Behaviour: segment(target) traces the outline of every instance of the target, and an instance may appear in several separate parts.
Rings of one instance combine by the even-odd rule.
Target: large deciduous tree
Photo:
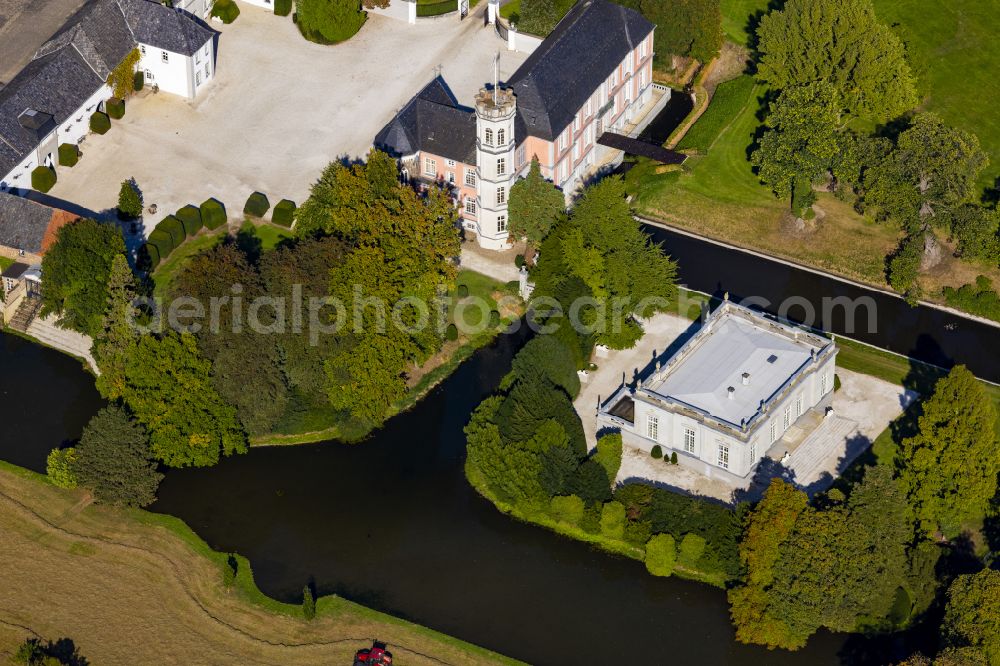
[[[975,574],[958,576],[948,588],[948,598],[941,634],[944,649],[942,656],[954,656],[957,663],[975,663],[1000,664],[1000,571],[985,569]]]
[[[718,54],[723,42],[721,2],[717,0],[624,0],[618,3],[638,10],[657,27],[654,36],[654,50],[658,59],[668,64],[672,55],[691,57],[706,63]]]
[[[758,76],[776,90],[819,81],[830,83],[840,94],[840,100],[850,113],[883,122],[894,118],[916,105],[914,77],[906,61],[904,46],[888,26],[878,20],[871,0],[846,0],[839,2],[824,0],[789,0],[782,9],[773,11],[763,17],[757,30],[759,57]]]
[[[955,366],[947,376],[938,381],[933,396],[924,402],[918,422],[918,433],[902,442],[897,461],[900,481],[923,530],[929,533],[940,532],[949,537],[956,536],[965,524],[980,520],[996,492],[1000,460],[997,455],[995,429],[997,412],[980,382],[963,366]]]
[[[156,498],[156,491],[162,476],[153,460],[145,429],[134,421],[124,409],[117,405],[111,405],[98,412],[85,427],[79,444],[76,448],[76,458],[73,465],[80,486],[91,489],[98,501],[119,505],[143,507],[151,504]]]
[[[59,228],[55,243],[44,256],[42,266],[44,285],[42,292],[42,315],[54,313],[60,316],[59,325],[95,337],[101,333],[102,321],[108,302],[108,286],[114,257],[125,252],[124,238],[116,226],[89,219],[82,219]]]
[[[125,390],[125,366],[137,343],[138,335],[134,325],[134,315],[135,283],[133,274],[124,255],[116,255],[113,260],[107,288],[108,300],[99,335],[94,339],[93,354],[101,372],[95,380],[97,388],[106,399],[113,400],[122,397]]]
[[[510,233],[514,238],[523,238],[533,245],[539,244],[552,228],[561,213],[565,213],[565,201],[563,193],[550,181],[546,180],[541,174],[538,158],[533,156],[527,177],[517,181],[511,188],[509,201]]]

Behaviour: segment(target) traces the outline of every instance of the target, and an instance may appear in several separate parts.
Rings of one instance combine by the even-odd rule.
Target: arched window
[[[497,145],[501,146],[505,145],[505,130],[501,128],[497,132]]]

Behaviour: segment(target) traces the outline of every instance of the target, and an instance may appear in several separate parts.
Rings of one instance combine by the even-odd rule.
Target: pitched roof
[[[375,137],[374,144],[396,157],[412,155],[418,151],[425,151],[468,164],[475,164],[476,119],[474,111],[458,105],[450,91],[440,77],[436,77],[416,95],[403,108]]]
[[[553,141],[570,123],[575,114],[599,86],[637,45],[654,30],[655,26],[638,12],[606,0],[583,0],[573,6],[552,32],[518,69],[508,83],[514,90],[517,100],[516,134],[519,138],[530,135]]]
[[[143,44],[188,56],[192,55],[213,38],[216,33],[199,20],[186,12],[180,12],[157,2],[146,0],[119,0],[123,12],[136,41]]]
[[[58,229],[69,222],[76,220],[78,216],[63,210],[45,205],[28,199],[4,192],[0,192],[0,245],[34,254],[44,254],[54,242]]]

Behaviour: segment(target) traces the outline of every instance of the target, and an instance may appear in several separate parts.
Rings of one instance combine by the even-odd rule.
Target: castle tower
[[[514,152],[515,148],[514,125],[516,101],[512,90],[496,88],[492,91],[484,88],[477,94],[475,102],[477,125],[477,136],[476,149],[478,214],[476,230],[479,244],[484,248],[498,250],[507,247],[509,218],[507,204],[514,179]]]

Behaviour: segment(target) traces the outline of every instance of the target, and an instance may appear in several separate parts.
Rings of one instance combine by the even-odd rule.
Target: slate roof
[[[190,14],[173,9],[159,3],[148,0],[119,0],[123,12],[136,41],[147,45],[187,56],[191,56],[215,36],[215,32]]]
[[[476,119],[474,111],[458,105],[443,79],[437,77],[407,103],[407,105],[375,136],[374,145],[396,157],[408,156],[420,151],[425,151],[468,164],[475,164]]]
[[[0,191],[0,245],[34,254],[43,254],[54,240],[56,229],[66,223],[77,218],[76,215],[18,196]]]
[[[606,0],[583,0],[574,5],[553,31],[512,76],[508,83],[514,90],[517,100],[516,135],[520,140],[528,134],[552,141],[571,123],[575,114],[629,53],[656,27],[639,13]]]

